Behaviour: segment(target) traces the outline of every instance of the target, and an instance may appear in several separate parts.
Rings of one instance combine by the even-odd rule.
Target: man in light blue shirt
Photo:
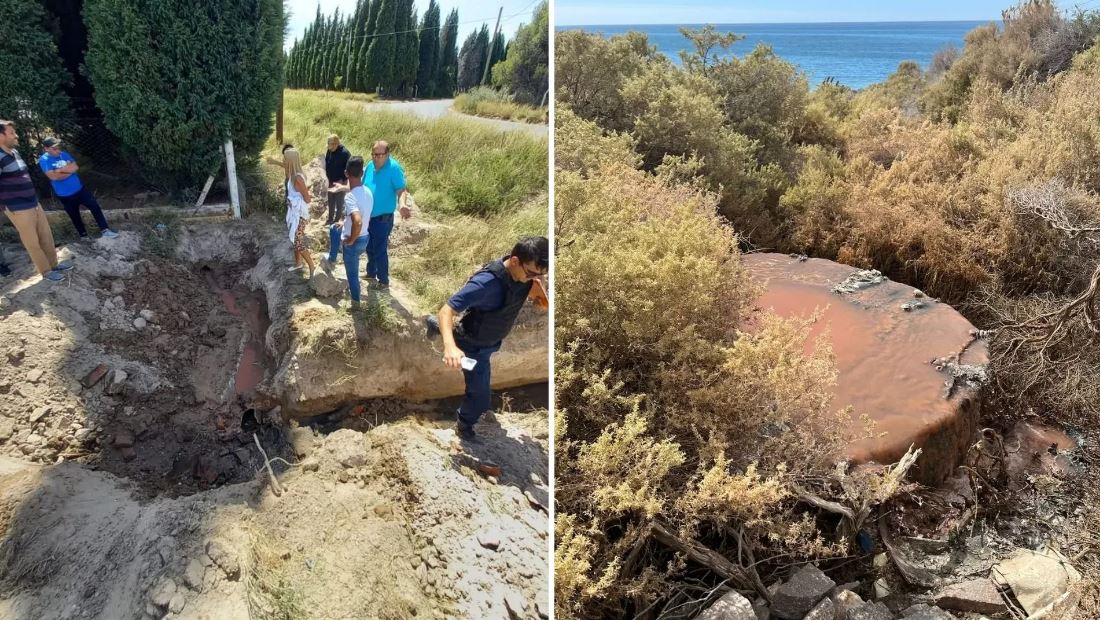
[[[371,218],[374,201],[370,190],[363,184],[364,162],[362,157],[354,156],[347,161],[345,173],[348,180],[348,186],[335,185],[330,189],[348,193],[344,199],[344,214],[342,219],[330,225],[330,253],[322,264],[326,270],[331,271],[337,256],[336,249],[342,247],[345,267],[353,309],[360,306],[361,288],[359,274],[359,259],[368,246],[370,235],[367,223]]]
[[[395,211],[399,211],[403,220],[408,220],[412,212],[407,205],[408,194],[404,170],[398,161],[390,157],[390,147],[386,141],[377,141],[372,148],[372,165],[368,166],[363,182],[370,190],[374,199],[374,209],[368,227],[370,239],[367,249],[367,278],[378,280],[379,288],[384,289],[389,286],[389,268],[388,245],[394,223],[393,218]]]
[[[84,187],[76,173],[78,166],[70,154],[60,149],[61,143],[58,138],[51,136],[44,139],[42,143],[44,151],[39,160],[39,166],[50,180],[53,189],[73,224],[81,239],[87,239],[88,233],[79,211],[81,205],[85,206],[92,214],[104,237],[109,239],[119,236],[108,225],[99,204],[91,191]]]

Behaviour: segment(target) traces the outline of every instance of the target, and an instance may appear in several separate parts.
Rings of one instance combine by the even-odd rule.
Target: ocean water
[[[936,51],[949,44],[962,48],[965,33],[987,22],[975,21],[940,21],[930,22],[803,23],[799,24],[715,24],[720,32],[734,32],[747,37],[731,46],[730,53],[739,56],[749,53],[759,42],[770,45],[777,55],[801,68],[813,86],[830,77],[843,84],[858,89],[883,80],[895,70],[900,62],[913,59],[926,69]],[[679,27],[702,28],[699,24],[677,25],[621,25],[561,26],[558,30],[582,29],[609,37],[631,31],[639,31],[648,34],[650,44],[679,64],[679,51],[692,47],[687,39],[680,34]]]

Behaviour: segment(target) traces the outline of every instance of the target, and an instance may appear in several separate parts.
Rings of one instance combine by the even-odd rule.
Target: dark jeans
[[[389,285],[389,271],[388,248],[389,238],[394,225],[393,213],[380,216],[371,218],[368,225],[369,239],[367,250],[367,276],[378,279],[381,284]]]
[[[87,237],[87,231],[79,211],[81,205],[85,206],[92,214],[101,232],[109,228],[102,211],[92,192],[85,188],[70,196],[58,197],[81,238]]]
[[[333,223],[339,219],[344,207],[344,199],[346,194],[343,192],[328,192],[327,201],[328,212],[326,220],[326,225]]]
[[[491,370],[490,359],[492,354],[500,349],[500,343],[487,347],[477,347],[456,337],[456,345],[464,352],[466,356],[478,362],[472,371],[463,370],[465,382],[465,395],[457,414],[459,421],[468,426],[472,427],[478,422],[483,413],[491,408]]]
[[[360,301],[361,293],[361,284],[359,276],[359,258],[368,247],[369,232],[367,236],[360,236],[355,242],[342,247],[342,251],[351,299],[356,302]],[[342,228],[334,224],[330,226],[330,250],[328,258],[330,263],[334,263],[336,259],[336,249],[341,247]]]

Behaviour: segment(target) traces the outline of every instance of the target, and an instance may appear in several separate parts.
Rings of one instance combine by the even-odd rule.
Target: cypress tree
[[[505,59],[492,69],[493,84],[512,93],[517,101],[534,105],[541,103],[543,95],[549,90],[549,34],[548,4],[544,2],[537,10],[533,24],[521,26],[509,47]]]
[[[344,85],[349,91],[356,91],[361,90],[356,69],[355,56],[358,50],[359,43],[362,39],[366,19],[365,6],[366,0],[358,0],[356,8],[348,27],[347,41],[343,47],[342,56],[343,61]]]
[[[386,91],[393,96],[402,96],[401,88],[405,69],[406,58],[403,56],[408,32],[413,26],[409,24],[409,14],[408,7],[412,3],[408,0],[396,0],[396,16],[394,26],[394,53],[393,68],[388,82],[383,85]]]
[[[396,48],[396,37],[394,33],[397,17],[398,0],[380,0],[381,5],[376,23],[375,33],[371,40],[367,56],[366,90],[370,92],[379,87],[386,88],[391,85]]]
[[[325,20],[320,10],[320,4],[318,6],[314,24],[314,37],[311,45],[309,67],[308,87],[314,89],[319,88],[321,80],[321,61],[325,31]]]
[[[485,79],[481,82],[488,85],[491,81],[491,73],[494,66],[505,58],[506,52],[506,40],[503,32],[498,32],[494,38],[493,43],[489,57],[489,72],[483,74]]]
[[[439,58],[439,45],[440,9],[435,0],[430,0],[430,4],[420,28],[419,34],[418,65],[416,81],[417,90],[417,96],[424,98],[433,97],[435,89],[435,79],[438,71],[437,66]]]
[[[459,53],[457,87],[460,92],[468,90],[480,84],[486,61],[490,37],[487,25],[483,24],[479,30],[470,34],[465,41]]]
[[[457,81],[458,51],[457,46],[458,24],[458,12],[455,8],[449,14],[440,33],[439,59],[437,66],[436,89],[434,94],[438,97],[448,98],[454,95]]]
[[[3,0],[0,4],[0,22],[6,26],[4,35],[0,37],[0,118],[13,120],[19,123],[19,130],[25,139],[36,140],[44,137],[45,131],[56,131],[61,128],[74,129],[69,123],[71,112],[65,90],[71,79],[65,68],[51,32],[47,14],[40,0]],[[24,141],[23,154],[30,161],[29,149]]]
[[[217,167],[224,141],[230,137],[241,160],[255,158],[272,131],[281,81],[283,39],[286,23],[282,0],[206,0],[200,3],[182,3],[177,0],[86,0],[82,9],[89,36],[85,65],[106,123],[131,158],[161,184],[178,187],[197,186]],[[203,33],[201,45],[196,44],[195,32]]]
[[[401,0],[398,7],[399,13],[399,19],[396,27],[397,37],[393,76],[391,81],[393,94],[402,97],[410,96],[415,84],[417,67],[419,62],[417,24],[418,19],[413,0]]]

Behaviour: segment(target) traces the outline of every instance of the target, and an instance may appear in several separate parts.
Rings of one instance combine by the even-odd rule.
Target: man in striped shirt
[[[73,268],[71,264],[59,263],[51,230],[44,211],[40,205],[26,164],[15,149],[18,139],[13,121],[0,120],[0,210],[4,212],[15,227],[22,243],[38,272],[46,279],[59,282],[64,279],[62,272]]]

